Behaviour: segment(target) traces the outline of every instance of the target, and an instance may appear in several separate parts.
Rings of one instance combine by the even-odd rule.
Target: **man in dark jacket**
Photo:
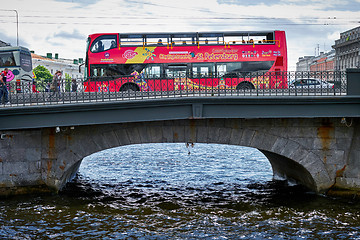
[[[8,92],[6,84],[7,78],[8,68],[5,68],[3,72],[1,72],[0,79],[0,99],[2,104],[9,104],[8,96]]]

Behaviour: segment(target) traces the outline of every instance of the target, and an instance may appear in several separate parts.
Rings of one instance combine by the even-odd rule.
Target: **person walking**
[[[72,79],[71,87],[71,91],[73,92],[77,92],[77,84],[76,79]]]
[[[8,68],[5,68],[3,72],[0,75],[0,97],[1,103],[5,105],[8,104],[9,104],[8,93],[7,84],[6,86],[7,78]]]
[[[51,91],[49,98],[51,98],[55,96],[57,96],[57,99],[60,100],[61,100],[60,87],[61,82],[61,78],[62,74],[61,71],[57,71],[54,75],[53,79],[50,85],[50,93]]]

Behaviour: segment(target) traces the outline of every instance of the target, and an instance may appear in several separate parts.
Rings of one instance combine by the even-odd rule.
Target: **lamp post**
[[[19,42],[18,31],[18,24],[19,26],[18,18],[18,14],[17,10],[12,10],[15,11],[16,15],[17,30],[17,46],[19,46]]]

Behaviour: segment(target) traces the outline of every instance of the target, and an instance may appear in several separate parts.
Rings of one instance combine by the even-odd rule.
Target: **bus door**
[[[173,85],[174,86],[174,90],[186,90],[190,88],[191,87],[190,83],[188,79],[189,74],[190,64],[165,64],[165,75],[167,79],[167,86]]]
[[[196,90],[208,90],[218,86],[219,82],[218,78],[216,78],[215,63],[193,63],[192,66],[191,79]]]
[[[165,67],[165,73],[168,78],[186,78],[188,74],[188,65],[186,64],[167,64]]]

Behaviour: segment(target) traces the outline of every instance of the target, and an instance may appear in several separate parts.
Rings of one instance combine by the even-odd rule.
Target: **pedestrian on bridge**
[[[8,68],[5,68],[3,72],[0,75],[0,100],[2,104],[9,104],[8,94],[8,90],[6,85],[7,79]]]
[[[77,92],[77,84],[76,79],[72,79],[71,87],[71,91],[73,92]]]
[[[49,97],[51,100],[51,98],[56,96],[59,99],[57,100],[61,100],[61,95],[60,91],[61,79],[62,74],[61,71],[57,71],[54,75],[53,79],[50,86],[50,92],[51,92]]]

